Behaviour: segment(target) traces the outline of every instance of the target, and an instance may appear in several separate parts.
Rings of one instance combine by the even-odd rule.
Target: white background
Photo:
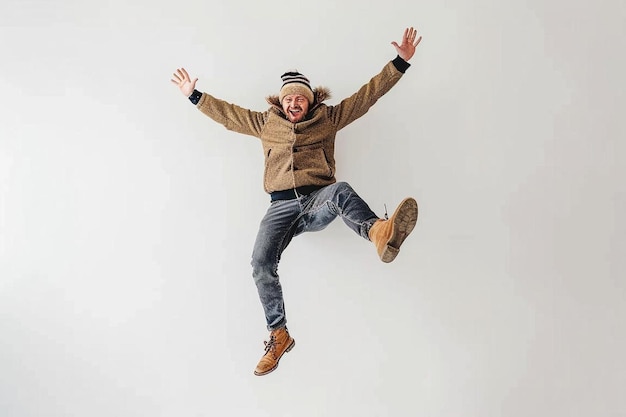
[[[9,417],[190,416],[626,416],[626,276],[625,98],[626,5],[620,0],[424,1],[165,1],[161,0],[57,1],[3,0],[0,6],[0,415]],[[332,105],[355,91],[396,55],[391,43],[413,24],[424,37],[406,75],[367,115],[338,134],[338,179],[350,182],[380,216],[410,194],[420,202],[420,220],[395,263],[381,264],[372,245],[354,234],[339,219],[323,232],[297,237],[285,253],[280,270],[295,349],[284,357],[277,371],[261,379],[252,375],[267,334],[249,263],[257,226],[270,201],[262,189],[262,151],[257,139],[231,133],[198,112],[168,80],[180,65],[199,78],[198,89],[254,110],[266,110],[265,96],[277,93],[283,71],[294,68],[333,91]]]

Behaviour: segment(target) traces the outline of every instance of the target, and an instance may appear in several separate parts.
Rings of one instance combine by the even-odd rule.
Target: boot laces
[[[264,341],[265,346],[265,350],[266,354],[270,352],[271,351],[273,355],[276,349],[276,339],[274,335],[270,335],[270,340],[268,341]]]

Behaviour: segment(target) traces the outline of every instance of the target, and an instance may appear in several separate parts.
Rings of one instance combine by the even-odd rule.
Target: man
[[[264,375],[274,370],[283,354],[291,350],[295,344],[286,327],[286,318],[282,290],[277,270],[281,255],[293,237],[302,233],[322,230],[338,216],[353,230],[362,237],[373,242],[382,261],[389,262],[394,260],[403,242],[415,226],[418,212],[416,201],[411,197],[403,200],[390,219],[379,219],[348,183],[335,181],[334,140],[338,131],[366,113],[375,102],[395,85],[409,67],[408,63],[421,39],[413,27],[405,29],[400,46],[392,41],[398,55],[356,93],[335,106],[329,106],[322,102],[329,97],[329,91],[323,88],[312,89],[308,79],[297,71],[288,72],[282,75],[283,84],[278,96],[267,97],[270,108],[264,112],[253,111],[231,104],[195,89],[197,78],[192,80],[184,68],[178,69],[172,80],[199,110],[230,130],[261,138],[265,158],[264,189],[271,197],[271,204],[261,222],[252,256],[253,276],[265,314],[270,337],[265,343],[265,353],[254,371],[255,375]]]

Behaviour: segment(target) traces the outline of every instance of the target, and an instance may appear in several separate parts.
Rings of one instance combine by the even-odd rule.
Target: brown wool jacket
[[[295,124],[286,119],[277,95],[266,98],[271,107],[265,112],[252,111],[224,101],[203,92],[197,106],[199,110],[228,129],[240,133],[257,137],[261,139],[265,157],[264,188],[267,193],[310,185],[325,186],[336,182],[335,175],[334,142],[338,131],[363,115],[387,92],[399,81],[403,74],[398,68],[407,69],[409,64],[398,57],[385,65],[381,72],[360,88],[356,93],[333,106],[322,103],[330,97],[329,91],[321,86],[314,90],[315,100],[310,106],[307,116],[304,120]]]

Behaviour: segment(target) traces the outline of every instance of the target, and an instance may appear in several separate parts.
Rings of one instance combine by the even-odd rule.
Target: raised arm
[[[201,93],[195,89],[198,78],[192,79],[184,68],[178,68],[174,74],[170,81],[176,85],[184,96],[188,98],[203,113],[230,130],[240,133],[253,136],[260,137],[265,118],[263,113],[249,110],[216,98],[206,93]]]
[[[329,107],[330,117],[339,130],[365,114],[377,101],[381,97],[391,89],[399,80],[410,65],[407,61],[414,55],[417,46],[421,40],[421,36],[418,37],[417,31],[413,27],[405,29],[400,46],[394,41],[392,43],[399,55],[384,67],[380,73],[375,76],[367,83],[360,88],[356,93],[340,102],[338,105]]]

